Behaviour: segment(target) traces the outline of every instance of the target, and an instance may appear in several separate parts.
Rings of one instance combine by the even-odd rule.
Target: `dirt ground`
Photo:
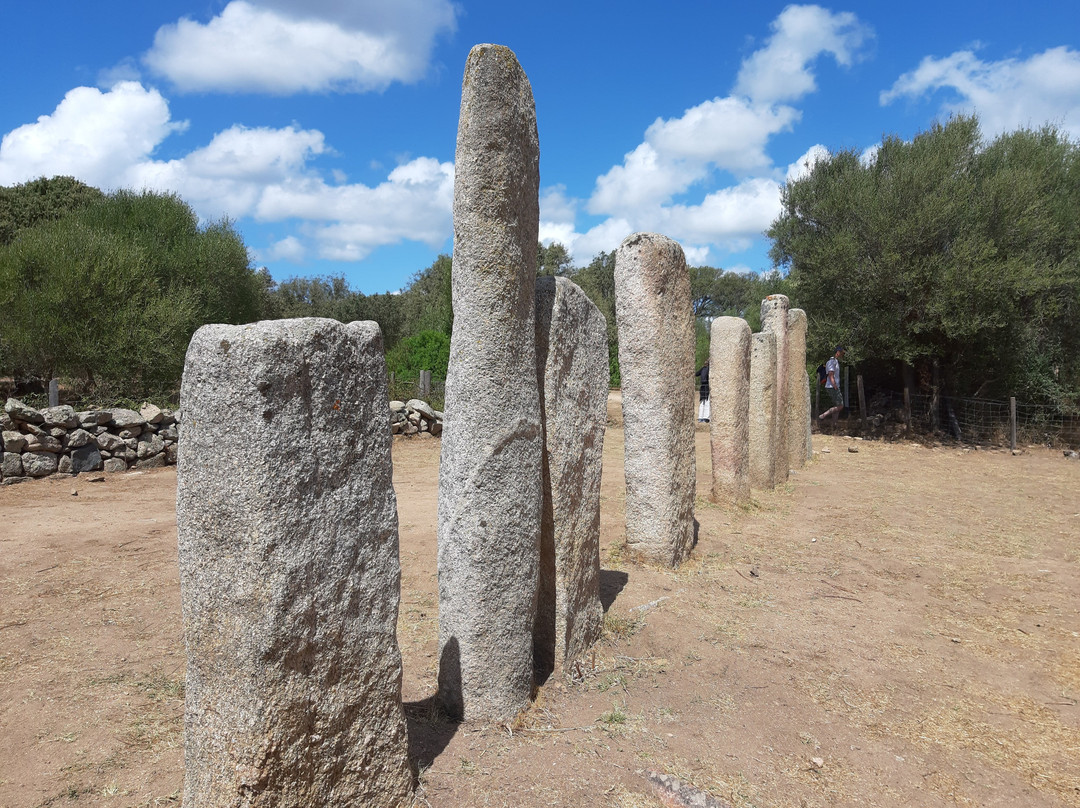
[[[632,564],[620,556],[623,524],[622,430],[614,425],[605,436],[601,552],[606,635],[583,665],[553,676],[539,689],[534,707],[513,726],[458,726],[441,721],[427,705],[436,683],[436,515],[439,441],[415,439],[394,443],[395,483],[399,503],[403,576],[399,630],[412,751],[419,765],[418,804],[436,806],[660,806],[644,775],[650,770],[674,775],[732,806],[1080,806],[1080,464],[1042,448],[1021,454],[815,436],[815,461],[774,492],[756,492],[752,506],[733,510],[708,503],[708,433],[697,431],[699,543],[690,561],[675,572]],[[51,479],[0,489],[0,807],[70,806],[178,806],[181,792],[184,660],[176,562],[175,471],[163,470],[107,476],[102,482]]]

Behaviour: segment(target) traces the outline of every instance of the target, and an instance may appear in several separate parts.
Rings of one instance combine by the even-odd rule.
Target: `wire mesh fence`
[[[916,393],[877,389],[867,396],[864,412],[853,388],[846,414],[848,425],[861,431],[877,431],[897,437],[912,433],[932,435],[969,444],[1007,446],[1043,445],[1054,448],[1080,446],[1080,418],[1063,412],[1054,406],[1015,400],[997,400]]]

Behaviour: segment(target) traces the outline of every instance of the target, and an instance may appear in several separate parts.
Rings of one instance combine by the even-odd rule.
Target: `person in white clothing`
[[[840,361],[846,352],[843,346],[837,346],[833,357],[828,360],[825,367],[826,373],[825,388],[833,403],[832,407],[819,415],[819,420],[824,421],[829,415],[834,426],[837,422],[839,414],[844,408],[843,398],[840,388]]]

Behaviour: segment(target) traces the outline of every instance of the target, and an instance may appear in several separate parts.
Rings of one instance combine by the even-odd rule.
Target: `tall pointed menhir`
[[[447,383],[439,488],[438,549],[440,644],[439,699],[450,714],[470,719],[509,719],[528,705],[533,681],[533,641],[540,551],[542,442],[535,348],[535,285],[539,213],[539,151],[534,102],[530,83],[512,51],[503,46],[484,44],[472,48],[464,72],[456,153],[452,287],[454,318]]]

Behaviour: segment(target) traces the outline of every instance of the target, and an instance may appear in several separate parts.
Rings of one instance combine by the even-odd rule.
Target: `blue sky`
[[[452,244],[453,165],[461,75],[470,46],[486,41],[512,47],[534,86],[541,148],[541,239],[565,243],[579,266],[639,229],[665,233],[682,243],[690,262],[743,271],[769,269],[764,231],[779,210],[779,187],[825,150],[854,149],[871,156],[884,133],[910,137],[955,111],[978,111],[985,135],[1051,121],[1080,141],[1080,13],[1068,2],[922,2],[829,5],[707,2],[520,3],[435,0],[209,0],[205,2],[4,3],[0,55],[0,186],[66,173],[98,187],[174,190],[207,219],[233,218],[258,263],[280,280],[296,275],[342,274],[361,292],[395,291]]]

